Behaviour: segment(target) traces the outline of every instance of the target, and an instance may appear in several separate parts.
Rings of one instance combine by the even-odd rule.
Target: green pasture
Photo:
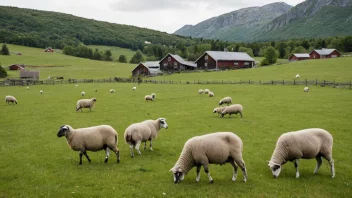
[[[0,132],[0,197],[350,197],[352,192],[351,136],[352,104],[352,91],[344,89],[335,89],[324,87],[310,87],[310,93],[303,93],[303,86],[241,85],[187,85],[100,83],[101,84],[80,84],[76,89],[73,84],[31,86],[27,91],[26,86],[8,87],[0,87],[0,96],[13,95],[18,99],[18,105],[6,105],[4,100],[0,108],[1,127]],[[196,170],[192,169],[186,176],[184,181],[174,185],[170,168],[176,163],[186,139],[196,136],[217,131],[230,131],[236,133],[244,142],[243,156],[248,170],[248,181],[244,184],[241,170],[236,181],[232,183],[232,166],[228,164],[224,166],[210,165],[210,171],[215,183],[210,185],[203,168],[201,174],[201,182],[195,183]],[[292,163],[286,163],[278,179],[274,179],[267,165],[279,136],[283,133],[313,127],[323,128],[331,132],[334,138],[333,157],[335,161],[336,177],[332,180],[329,167],[325,158],[317,176],[313,174],[316,160],[301,160],[299,169],[301,174],[299,179],[295,179],[295,170]],[[67,123],[75,128],[106,124],[113,126],[118,132],[118,147],[121,153],[121,162],[116,165],[116,156],[112,154],[108,163],[104,164],[105,152],[87,152],[92,160],[90,165],[84,157],[83,165],[79,166],[78,152],[72,151],[68,146],[65,139],[56,137],[59,127]],[[162,129],[153,144],[154,151],[142,150],[142,156],[129,157],[129,147],[123,140],[123,132],[130,124],[148,119],[155,119],[159,117],[166,117],[169,129]],[[219,118],[211,111],[217,106],[220,99],[225,96],[231,96],[234,103],[240,103],[244,106],[243,119],[236,115]],[[97,102],[91,113],[86,108],[83,112],[75,112],[76,101],[82,98],[80,91],[86,91],[86,98],[97,97]],[[215,93],[215,98],[197,94],[199,88],[209,89]],[[156,92],[156,102],[144,102],[144,95]],[[116,89],[116,94],[110,94],[109,89]],[[132,91],[132,86],[137,86],[137,91]],[[43,90],[44,94],[40,95],[38,90]],[[69,63],[70,57],[63,61]]]

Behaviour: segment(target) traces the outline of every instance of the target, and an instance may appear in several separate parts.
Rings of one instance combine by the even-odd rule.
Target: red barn
[[[171,54],[169,53],[159,62],[160,68],[161,70],[170,72],[179,71],[189,70],[193,70],[197,67],[195,63],[190,61],[186,61],[181,57],[178,55]]]
[[[49,47],[45,49],[45,52],[54,52],[54,50],[50,47]]]
[[[335,49],[326,49],[324,48],[320,50],[314,50],[308,55],[310,55],[310,59],[317,59],[330,58],[334,58],[339,57],[342,55]]]
[[[290,61],[297,61],[310,59],[310,55],[306,53],[294,53],[296,54],[292,54],[288,59]]]
[[[141,75],[143,76],[147,76],[158,75],[156,74],[161,73],[160,68],[159,61],[149,61],[151,62],[139,63],[132,71],[132,76],[137,76]]]
[[[231,69],[250,68],[254,67],[255,63],[255,60],[246,53],[244,52],[232,52],[212,51],[207,51],[195,61],[197,65],[198,68],[206,69],[211,70],[218,70]]]
[[[25,66],[24,65],[14,64],[10,66],[9,65],[9,70],[24,70],[25,68]]]

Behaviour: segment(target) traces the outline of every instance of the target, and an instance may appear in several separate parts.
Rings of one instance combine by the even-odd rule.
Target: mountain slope
[[[195,26],[187,25],[176,31],[175,34],[186,36],[199,37],[220,39],[224,40],[237,41],[250,40],[252,32],[265,24],[270,22],[275,18],[287,12],[292,6],[286,4],[286,3],[281,2],[279,3],[274,3],[270,4],[260,7],[254,7],[246,8],[242,9],[215,17],[211,18],[196,25]]]

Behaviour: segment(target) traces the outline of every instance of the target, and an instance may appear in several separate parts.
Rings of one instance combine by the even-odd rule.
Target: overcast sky
[[[255,6],[262,6],[269,3],[278,2],[278,0],[190,0],[61,0],[57,1],[43,0],[0,0],[0,5],[5,6],[10,6],[60,12],[71,14],[82,17],[121,24],[131,25],[148,28],[165,32],[172,33],[186,24],[194,25],[209,18],[243,8]],[[285,3],[293,6],[305,0],[284,0]]]

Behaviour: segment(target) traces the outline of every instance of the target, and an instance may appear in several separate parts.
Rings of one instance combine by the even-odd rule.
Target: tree
[[[277,55],[276,51],[274,47],[271,46],[269,47],[265,50],[265,58],[262,60],[261,65],[270,65],[276,63],[277,59]]]
[[[96,60],[101,60],[102,58],[101,52],[97,49],[95,49],[95,51],[93,55],[93,59]]]
[[[127,59],[125,55],[120,55],[118,59],[119,62],[122,63],[127,63]]]
[[[254,51],[250,48],[243,47],[239,47],[238,52],[246,52],[249,56],[254,57],[253,52]]]
[[[4,78],[8,76],[7,73],[7,71],[1,66],[1,62],[0,64],[0,78]]]
[[[5,55],[10,55],[9,49],[8,48],[6,44],[4,43],[0,52],[0,54]]]
[[[348,36],[344,38],[341,40],[341,42],[344,52],[352,52],[352,36]]]
[[[137,50],[137,51],[134,55],[130,61],[130,63],[132,63],[136,64],[142,62],[144,62],[144,58],[142,52],[139,50]]]
[[[304,48],[308,50],[310,46],[310,45],[309,41],[305,40],[303,40],[300,45],[304,47]]]
[[[108,61],[112,61],[112,54],[110,50],[105,50],[104,55],[104,60]]]

